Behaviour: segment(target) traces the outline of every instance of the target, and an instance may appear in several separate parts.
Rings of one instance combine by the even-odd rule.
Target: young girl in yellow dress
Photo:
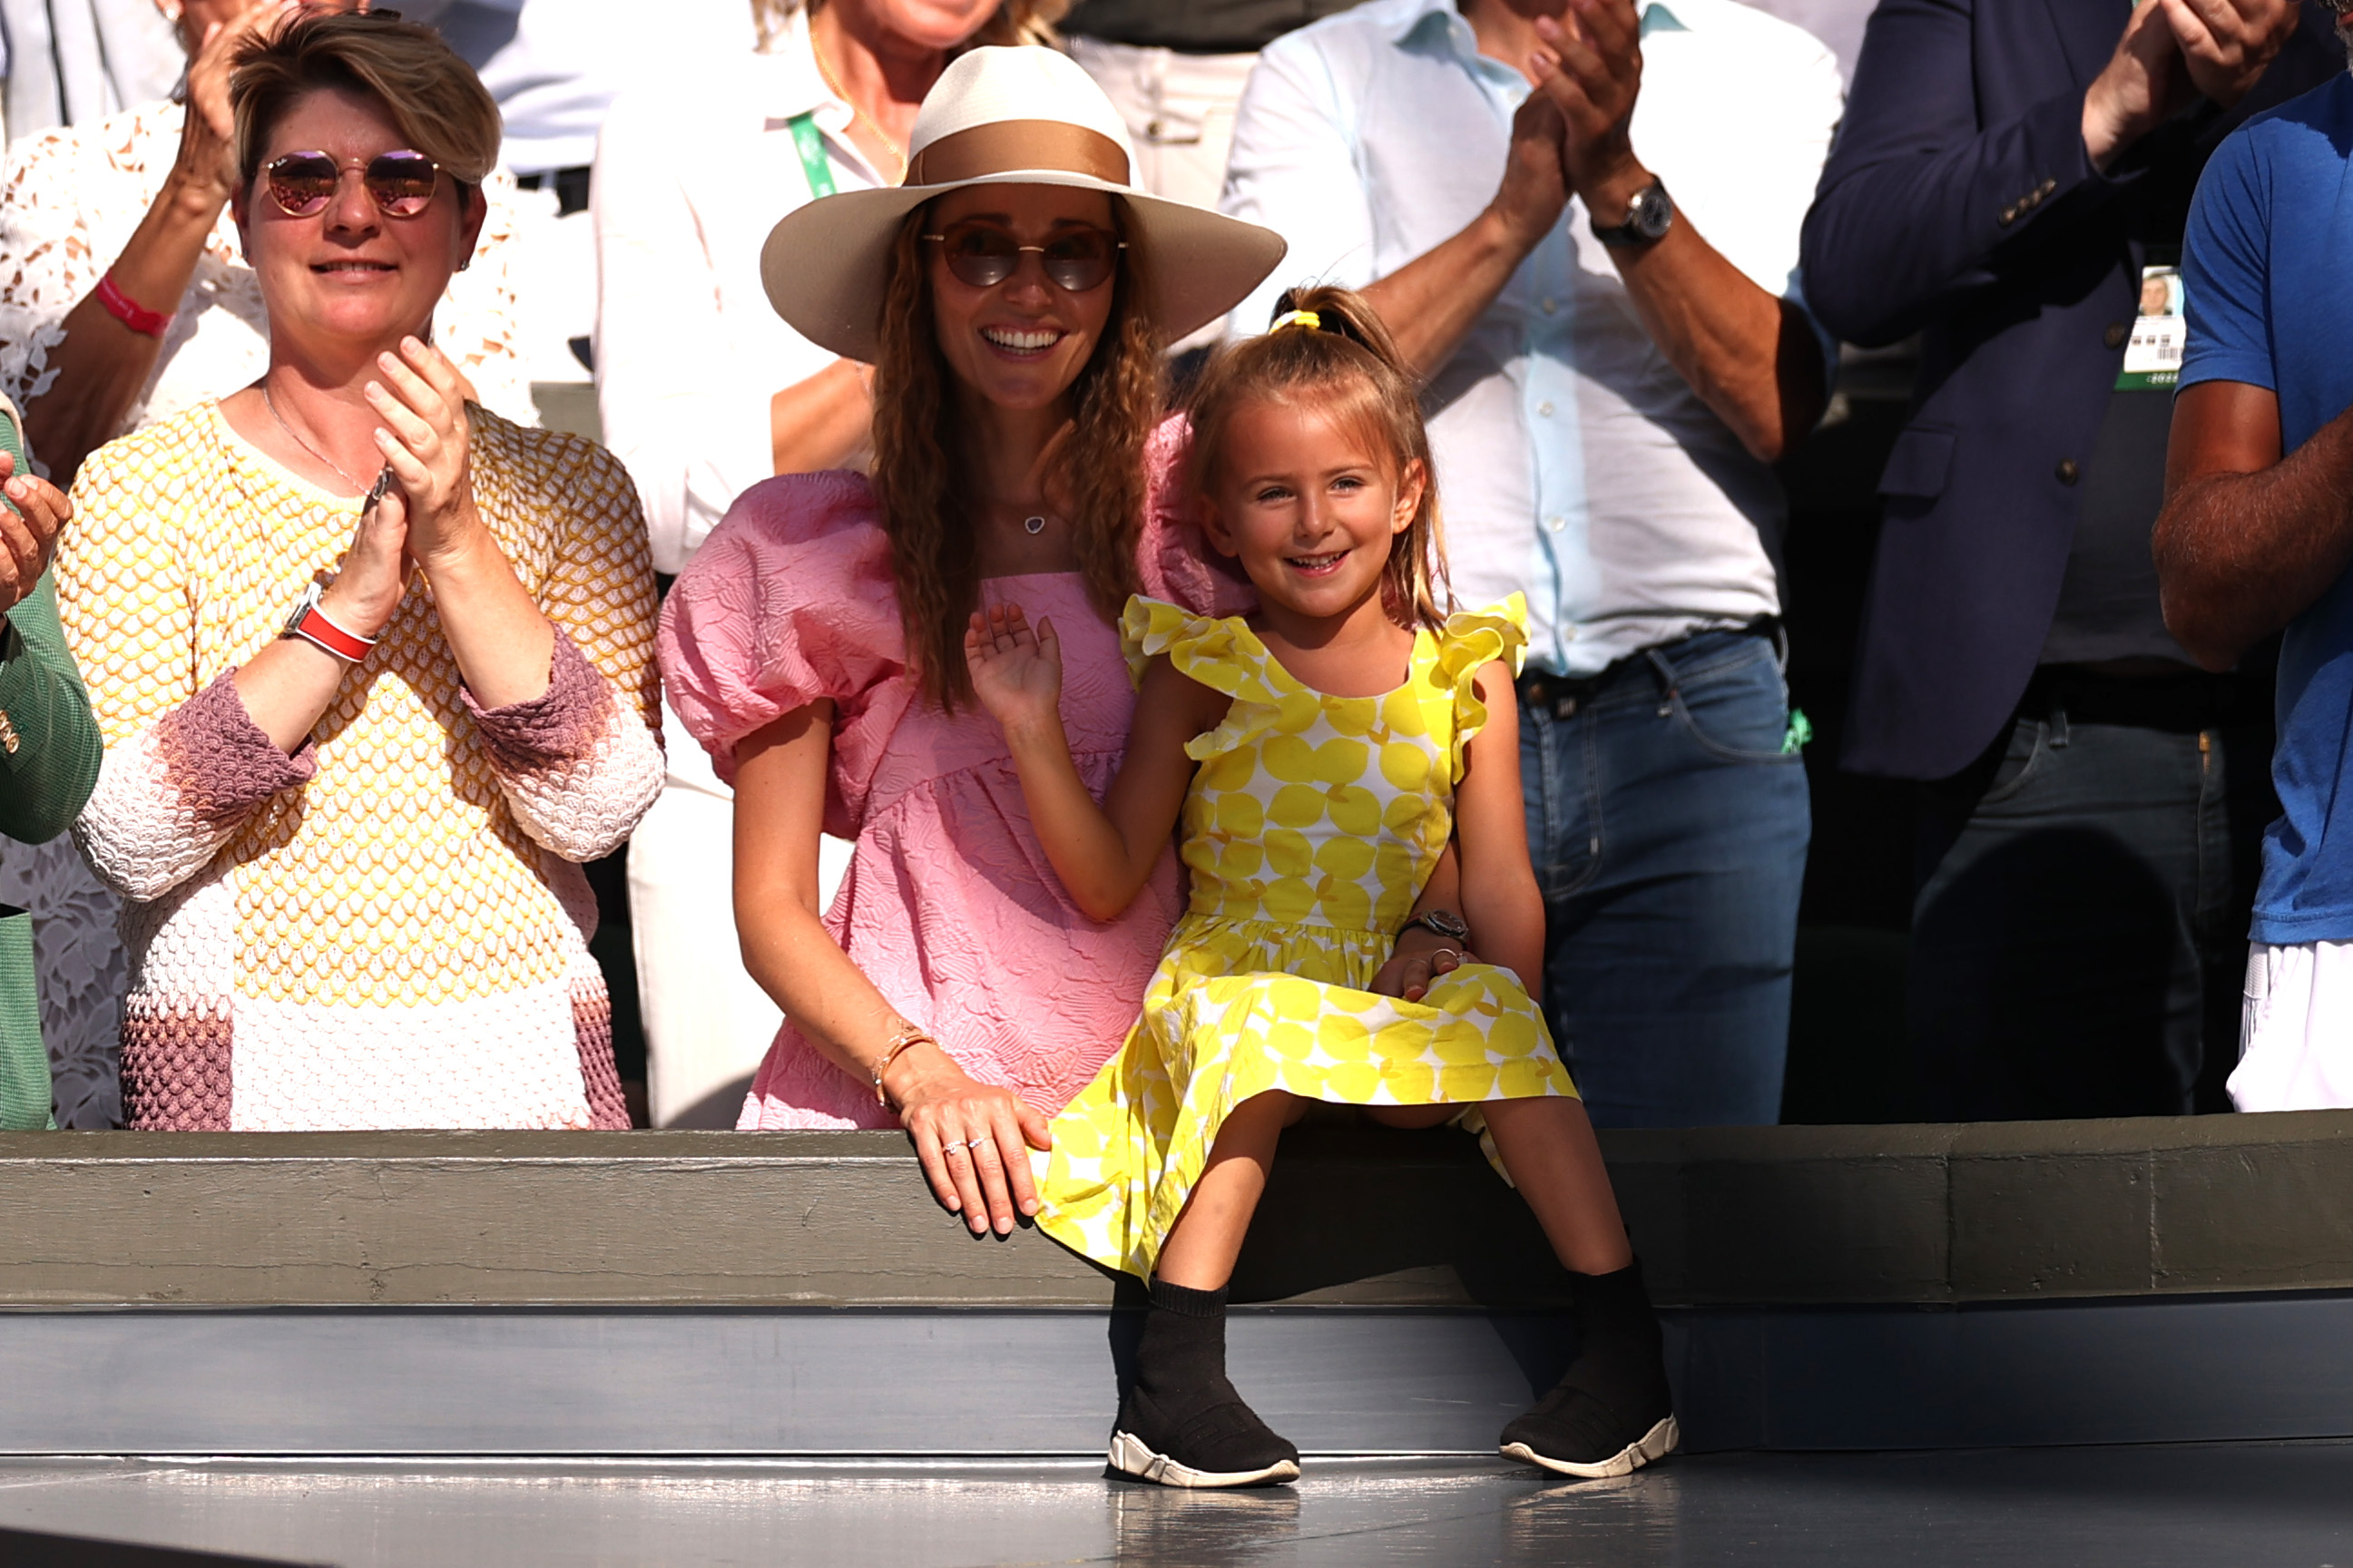
[[[1099,920],[1125,909],[1178,825],[1191,896],[1124,1049],[1052,1123],[1051,1152],[1039,1156],[1039,1226],[1085,1256],[1149,1280],[1151,1304],[1109,1453],[1117,1471],[1181,1487],[1261,1484],[1295,1479],[1298,1455],[1244,1404],[1224,1374],[1224,1293],[1282,1129],[1311,1100],[1358,1105],[1381,1122],[1422,1128],[1453,1117],[1484,1131],[1576,1282],[1580,1354],[1557,1389],[1503,1432],[1504,1454],[1575,1476],[1624,1475],[1676,1445],[1657,1328],[1590,1126],[1525,984],[1541,973],[1545,914],[1526,847],[1513,682],[1525,638],[1521,604],[1442,616],[1436,602],[1443,578],[1430,455],[1413,386],[1377,316],[1354,294],[1319,289],[1286,299],[1273,331],[1233,348],[1208,369],[1193,402],[1193,477],[1209,541],[1240,562],[1260,595],[1257,616],[1213,620],[1139,595],[1126,605],[1124,637],[1145,665],[1124,765],[1099,807],[1074,767],[1058,712],[1061,667],[1053,626],[1006,604],[974,616],[965,647],[977,697],[1004,727],[1040,841],[1074,901]],[[1371,988],[1450,841],[1477,949],[1410,1002]]]

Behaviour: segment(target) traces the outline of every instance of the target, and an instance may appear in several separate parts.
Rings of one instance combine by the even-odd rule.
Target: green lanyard
[[[826,149],[812,111],[795,116],[788,121],[812,195],[819,199],[836,194],[838,189]]]

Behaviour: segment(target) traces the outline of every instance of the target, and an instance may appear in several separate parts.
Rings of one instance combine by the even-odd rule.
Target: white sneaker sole
[[[1622,1477],[1672,1452],[1680,1445],[1680,1432],[1676,1419],[1672,1414],[1659,1422],[1641,1439],[1609,1458],[1596,1464],[1578,1464],[1541,1455],[1523,1442],[1502,1446],[1499,1451],[1504,1457],[1577,1478],[1593,1479]]]
[[[1301,1473],[1297,1464],[1286,1459],[1259,1470],[1238,1472],[1202,1471],[1184,1465],[1150,1448],[1140,1439],[1124,1431],[1114,1432],[1108,1449],[1108,1462],[1113,1470],[1134,1479],[1176,1488],[1194,1489],[1236,1488],[1296,1480]]]

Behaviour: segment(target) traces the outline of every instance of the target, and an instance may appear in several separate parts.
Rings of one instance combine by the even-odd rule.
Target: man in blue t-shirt
[[[2209,669],[2227,668],[2253,645],[2284,628],[2277,687],[2278,743],[2273,770],[2284,813],[2266,834],[2232,1098],[2242,1110],[2353,1106],[2353,294],[2343,258],[2353,255],[2353,78],[2341,77],[2247,123],[2214,153],[2197,193],[2185,240],[2189,341],[2171,429],[2168,498],[2153,540],[2168,628]],[[2353,3],[2340,0],[2338,29],[2353,48]]]

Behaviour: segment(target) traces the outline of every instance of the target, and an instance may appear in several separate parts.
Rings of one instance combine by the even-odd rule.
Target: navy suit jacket
[[[2298,31],[2254,91],[2227,114],[2201,103],[2130,149],[2105,175],[2092,169],[2079,129],[2084,90],[2109,59],[2129,8],[2119,0],[1883,0],[1870,18],[1844,120],[1802,232],[1804,293],[1821,323],[1845,341],[1873,347],[1922,335],[1916,400],[1881,479],[1885,514],[1866,598],[1843,763],[1859,773],[1929,779],[1962,770],[2003,730],[2032,676],[2056,607],[2078,512],[2080,465],[2089,458],[2137,310],[2144,237],[2176,235],[2206,155],[2242,119],[2347,68],[2327,5],[2306,0]]]

